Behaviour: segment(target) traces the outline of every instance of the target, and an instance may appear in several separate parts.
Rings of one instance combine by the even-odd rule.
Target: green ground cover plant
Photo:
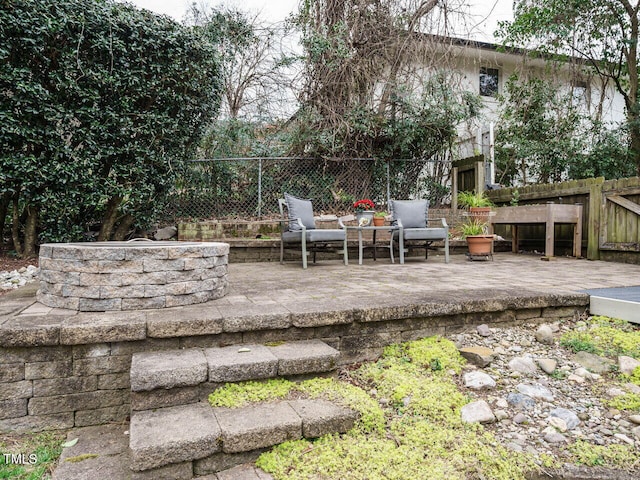
[[[57,460],[62,451],[63,434],[59,432],[46,432],[32,435],[6,435],[0,436],[0,479],[23,480],[37,480],[49,478]],[[22,461],[16,462],[12,461],[11,457],[7,458],[4,454],[15,455],[22,455]]]
[[[610,356],[625,355],[640,359],[640,331],[634,329],[632,325],[625,321],[601,316],[593,316],[578,330],[573,330],[563,334],[560,340],[561,345],[574,351],[583,351]]]

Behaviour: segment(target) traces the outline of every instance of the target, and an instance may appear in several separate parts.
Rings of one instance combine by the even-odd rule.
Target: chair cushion
[[[286,193],[284,195],[287,206],[289,222],[289,228],[291,231],[302,230],[295,219],[299,218],[304,226],[308,229],[316,229],[313,211],[312,202],[309,200],[301,199]]]
[[[406,240],[444,240],[447,235],[446,229],[442,228],[420,228],[416,229],[403,229],[403,238]]]
[[[308,242],[321,242],[344,241],[346,233],[346,231],[341,229],[314,229],[306,231],[306,238]],[[302,233],[299,229],[298,231],[283,232],[282,237],[282,241],[289,243],[297,243],[301,242]]]
[[[411,228],[426,228],[429,202],[428,200],[418,200],[408,201],[392,200],[393,224],[397,224],[397,220],[400,219],[404,229]]]

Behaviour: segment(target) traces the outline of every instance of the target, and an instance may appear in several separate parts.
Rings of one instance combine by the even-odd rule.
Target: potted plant
[[[492,254],[492,245],[494,236],[487,233],[487,223],[482,222],[475,218],[471,218],[469,221],[461,225],[462,238],[466,239],[470,256],[488,256]]]
[[[478,193],[473,192],[460,192],[457,197],[459,206],[463,208],[468,208],[470,217],[483,223],[487,223],[489,218],[489,213],[494,205],[489,198],[487,198],[483,191]]]
[[[371,223],[375,213],[375,205],[372,200],[368,199],[362,199],[355,202],[353,206],[356,211],[356,218],[359,226],[369,226]]]
[[[384,226],[384,223],[387,215],[388,215],[386,211],[382,211],[380,212],[376,212],[374,215],[373,220],[374,226]]]

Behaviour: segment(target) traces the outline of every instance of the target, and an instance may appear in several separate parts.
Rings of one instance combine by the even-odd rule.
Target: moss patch
[[[581,350],[610,356],[625,355],[640,359],[640,331],[636,329],[629,323],[623,320],[599,316],[591,318],[582,330],[576,330],[565,333],[561,338],[560,344],[576,352]]]
[[[637,456],[633,447],[626,445],[614,445],[604,446],[594,445],[582,440],[578,440],[567,448],[570,453],[573,461],[578,464],[589,466],[599,466],[606,465],[621,468],[632,468],[637,462]]]
[[[633,412],[640,412],[640,395],[633,393],[627,393],[606,401],[607,405],[619,410],[625,410]]]
[[[76,456],[67,458],[65,461],[67,462],[74,463],[78,463],[88,459],[100,457],[99,456],[98,454],[83,454]]]
[[[208,396],[208,401],[214,407],[219,407],[238,408],[252,403],[277,399],[281,399],[287,396],[294,387],[296,383],[283,379],[271,379],[264,381],[251,381],[236,383],[229,383],[218,389]]]

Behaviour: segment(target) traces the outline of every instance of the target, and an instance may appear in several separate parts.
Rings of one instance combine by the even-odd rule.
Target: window
[[[485,96],[494,97],[498,94],[499,88],[499,70],[495,68],[480,67],[479,84],[479,91],[481,96]]]

